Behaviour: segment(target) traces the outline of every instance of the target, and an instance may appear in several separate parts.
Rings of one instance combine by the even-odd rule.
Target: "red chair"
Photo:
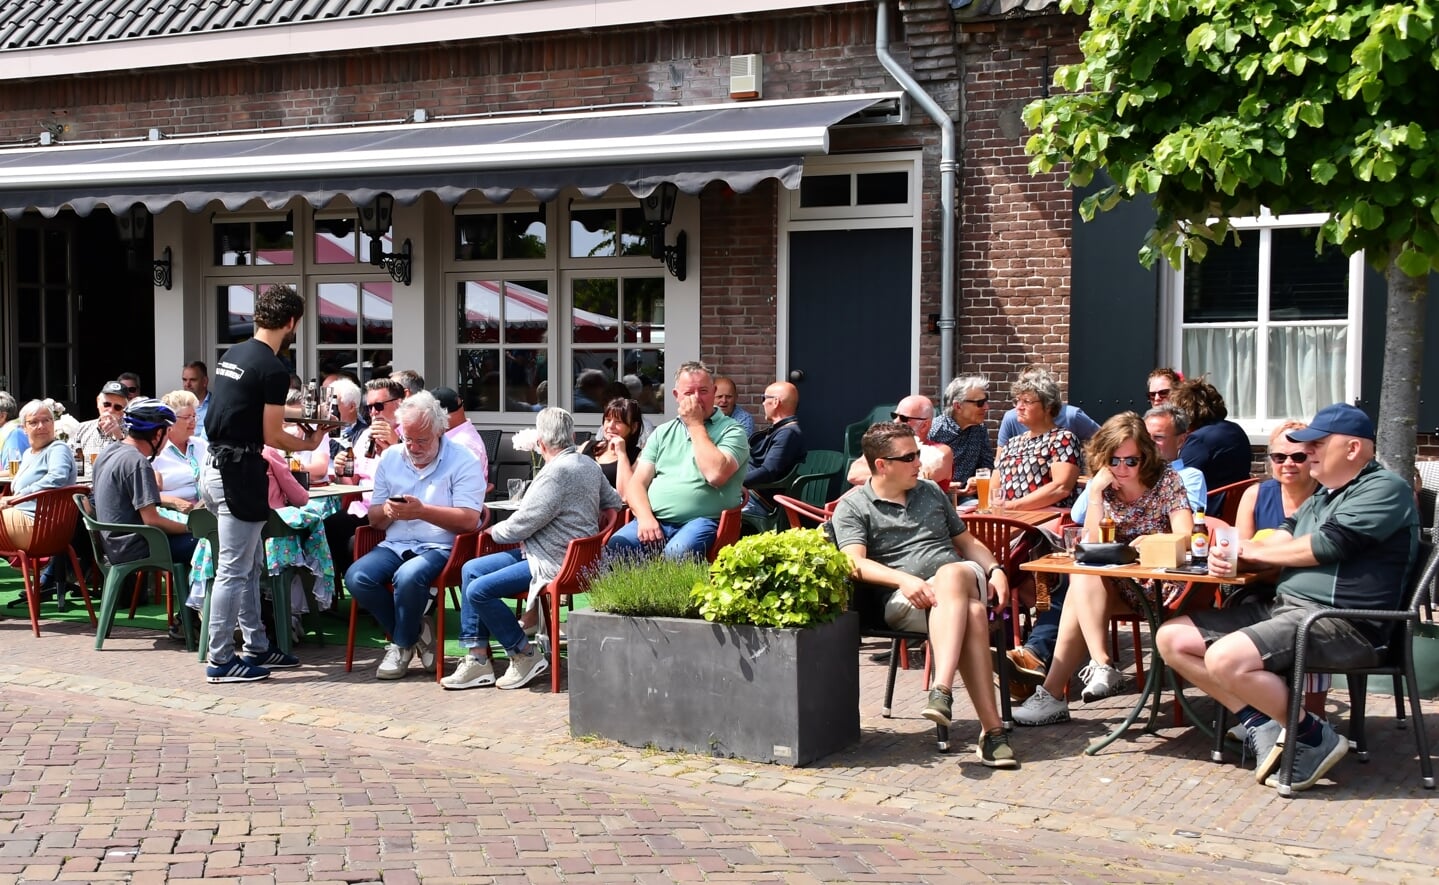
[[[1228,525],[1233,525],[1237,518],[1237,512],[1242,496],[1243,490],[1252,485],[1262,482],[1264,477],[1250,477],[1209,491],[1208,502],[1212,503],[1216,500],[1216,496],[1223,496],[1220,506],[1212,510],[1207,510],[1205,515],[1216,517]]]
[[[35,502],[34,522],[29,542],[23,546],[15,544],[0,521],[0,556],[9,559],[20,568],[34,635],[39,638],[39,572],[45,562],[59,555],[66,555],[75,574],[92,625],[96,624],[96,617],[77,557],[70,543],[80,516],[74,498],[76,494],[89,494],[88,486],[71,486],[61,488],[43,489],[12,499],[11,506],[29,501]]]
[[[742,510],[748,494],[746,490],[739,506],[723,511],[719,518],[716,535],[707,552],[707,558],[712,564],[721,549],[734,543],[740,538],[742,527]]]
[[[482,513],[478,530],[457,535],[448,560],[431,585],[435,589],[436,629],[436,661],[435,676],[437,684],[443,677],[445,632],[444,620],[446,588],[450,590],[452,597],[457,600],[457,590],[461,585],[461,573],[464,565],[474,558],[481,532],[489,522],[490,512],[486,507]],[[354,539],[356,561],[372,550],[385,538],[383,532],[368,525],[357,527]],[[346,647],[346,672],[352,671],[358,616],[358,603],[351,593],[350,615]]]
[[[790,527],[794,529],[813,528],[828,522],[832,514],[830,510],[812,505],[792,497],[784,495],[775,495],[773,499],[777,505],[783,509],[788,519]]]
[[[542,602],[547,605],[546,627],[548,631],[552,693],[558,693],[560,684],[560,605],[574,596],[587,591],[591,572],[603,555],[605,539],[620,526],[620,512],[613,510],[602,511],[602,524],[596,534],[571,540],[567,545],[566,552],[559,574],[541,590]]]
[[[1011,588],[1018,588],[1027,576],[1018,568],[1026,552],[1017,545],[1019,541],[1032,533],[1037,533],[1038,529],[1025,522],[998,515],[980,514],[964,514],[964,523],[968,530],[990,550],[1005,573]],[[1021,614],[1027,616],[1027,612],[1022,613],[1018,593],[1011,593],[1010,608],[1012,643],[1017,648],[1022,642]]]

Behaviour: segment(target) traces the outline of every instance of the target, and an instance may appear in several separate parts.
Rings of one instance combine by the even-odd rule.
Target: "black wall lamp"
[[[408,286],[412,283],[411,262],[412,250],[411,241],[407,238],[396,252],[386,254],[383,249],[382,238],[391,228],[395,198],[387,192],[377,193],[370,203],[358,208],[360,230],[370,238],[369,263],[373,266],[384,267],[394,281]]]
[[[147,239],[149,233],[150,213],[144,205],[136,203],[128,211],[115,214],[118,236],[127,248],[127,262],[129,270],[133,272],[139,271],[142,267],[138,252],[139,244]],[[153,285],[167,290],[172,290],[172,250],[168,246],[163,250],[161,258],[152,260],[151,264]]]
[[[641,201],[645,220],[648,225],[652,258],[663,261],[667,269],[677,280],[684,281],[687,273],[687,233],[681,230],[676,236],[674,246],[665,246],[665,233],[667,226],[671,224],[678,195],[678,187],[672,182],[663,182]]]

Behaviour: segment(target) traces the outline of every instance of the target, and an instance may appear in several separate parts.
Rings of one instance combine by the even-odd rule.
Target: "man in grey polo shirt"
[[[886,601],[885,619],[893,628],[929,632],[934,664],[933,687],[922,716],[946,727],[952,722],[952,681],[958,668],[982,726],[977,754],[985,766],[1017,769],[1018,763],[1000,719],[993,690],[987,600],[992,594],[1003,608],[1010,592],[1003,570],[987,547],[971,534],[936,483],[919,479],[919,443],[911,428],[897,421],[873,424],[860,441],[871,475],[870,479],[838,502],[831,524],[837,546],[852,559],[856,581],[895,588]]]

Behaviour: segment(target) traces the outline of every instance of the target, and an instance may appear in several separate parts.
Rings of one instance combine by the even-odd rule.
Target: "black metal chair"
[[[1397,727],[1403,728],[1406,721],[1404,689],[1406,685],[1411,708],[1423,788],[1434,789],[1435,781],[1424,724],[1413,656],[1414,630],[1422,616],[1432,622],[1433,590],[1439,562],[1430,543],[1421,541],[1419,556],[1408,589],[1407,608],[1400,610],[1331,609],[1310,613],[1300,625],[1296,637],[1296,657],[1291,680],[1287,735],[1295,734],[1303,708],[1305,677],[1308,672],[1342,673],[1348,681],[1351,709],[1348,737],[1360,762],[1368,762],[1369,756],[1365,733],[1367,677],[1387,675],[1393,677]],[[1307,666],[1309,634],[1314,623],[1322,619],[1359,620],[1389,622],[1394,625],[1388,645],[1380,648],[1381,660],[1375,666],[1357,670],[1340,670]],[[1286,740],[1278,772],[1280,796],[1291,797],[1295,748],[1294,740]]]

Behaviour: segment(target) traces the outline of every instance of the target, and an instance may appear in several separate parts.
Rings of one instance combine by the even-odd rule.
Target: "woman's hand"
[[[1086,492],[1093,495],[1101,492],[1106,488],[1114,484],[1115,479],[1113,474],[1107,466],[1100,469],[1093,477],[1088,484],[1086,488]]]

